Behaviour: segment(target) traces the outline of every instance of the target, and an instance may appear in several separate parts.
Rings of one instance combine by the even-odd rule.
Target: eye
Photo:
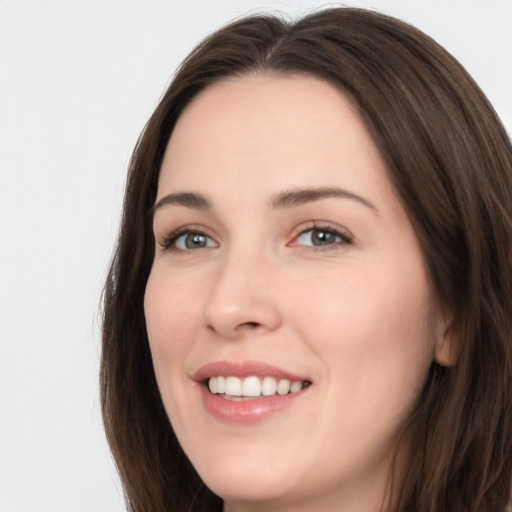
[[[309,246],[321,248],[328,248],[351,243],[352,241],[352,237],[345,233],[343,233],[331,227],[327,228],[318,227],[314,227],[303,231],[298,235],[292,245]]]
[[[199,231],[187,230],[178,230],[167,237],[162,244],[163,250],[188,251],[212,247],[216,247],[217,243],[209,236]]]

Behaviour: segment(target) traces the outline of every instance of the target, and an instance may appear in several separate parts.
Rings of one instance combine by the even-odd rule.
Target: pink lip
[[[288,379],[292,381],[304,381],[308,379],[268,364],[254,361],[237,362],[219,361],[204,365],[194,374],[193,379],[197,382],[203,404],[207,412],[222,422],[245,425],[255,424],[266,419],[270,416],[286,409],[306,393],[309,387],[295,393],[284,395],[276,395],[247,400],[235,401],[227,400],[218,395],[210,393],[205,383],[210,376],[236,376],[240,378],[251,376],[271,376],[277,379]]]
[[[205,365],[200,368],[194,373],[193,378],[196,382],[202,382],[212,376],[235,376],[241,378],[252,376],[270,376],[279,379],[287,379],[293,381],[302,381],[309,380],[307,377],[301,376],[263,362],[253,361],[236,362],[226,361],[216,361]]]

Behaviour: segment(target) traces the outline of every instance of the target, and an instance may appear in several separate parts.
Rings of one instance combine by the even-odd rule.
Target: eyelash
[[[302,226],[299,232],[294,237],[291,246],[307,247],[311,247],[316,251],[322,251],[335,250],[342,246],[353,244],[353,235],[327,223],[321,223],[312,221],[311,223],[306,224],[306,226]],[[300,238],[309,232],[321,232],[328,235],[332,235],[340,240],[338,241],[324,245],[300,245],[296,243]]]
[[[330,225],[312,222],[297,233],[290,245],[302,247],[312,247],[317,251],[323,251],[336,249],[340,246],[352,244],[353,240],[352,235]],[[191,227],[183,227],[172,232],[161,241],[160,245],[163,251],[187,252],[210,247],[206,246],[195,249],[179,249],[174,245],[180,237],[187,235],[197,235],[212,240],[212,237],[200,229],[195,229]],[[331,235],[340,240],[333,243],[329,243],[324,246],[320,245],[300,245],[295,242],[307,232],[324,232],[324,234]]]
[[[199,229],[195,229],[191,227],[184,227],[176,230],[172,232],[164,238],[160,244],[163,251],[168,251],[185,252],[194,250],[198,249],[179,249],[174,245],[179,238],[185,235],[198,235],[204,237],[208,239],[213,239],[203,231]]]

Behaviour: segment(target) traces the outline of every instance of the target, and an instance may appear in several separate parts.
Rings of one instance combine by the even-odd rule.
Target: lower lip
[[[286,409],[290,406],[299,398],[303,395],[307,388],[297,392],[284,395],[275,395],[248,400],[243,400],[237,401],[227,400],[216,394],[209,392],[205,386],[201,384],[201,395],[204,406],[211,415],[222,422],[248,425],[257,423],[262,421],[273,415]]]

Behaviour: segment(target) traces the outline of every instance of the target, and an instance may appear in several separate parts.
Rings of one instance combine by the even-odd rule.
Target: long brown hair
[[[435,297],[453,313],[452,337],[457,341],[458,363],[449,369],[433,364],[418,407],[407,425],[410,456],[405,471],[393,475],[392,510],[399,512],[503,512],[509,503],[512,478],[512,146],[489,101],[458,62],[425,34],[398,20],[366,10],[341,8],[317,12],[292,23],[270,15],[248,17],[226,26],[202,42],[183,63],[139,139],[130,164],[120,234],[105,289],[101,378],[101,399],[106,432],[123,484],[130,512],[152,512],[221,510],[223,502],[206,488],[181,449],[165,413],[154,376],[144,318],[143,297],[154,254],[151,209],[155,201],[161,160],[177,119],[192,98],[209,85],[230,76],[262,72],[309,75],[325,80],[352,99],[388,166],[389,176],[414,226],[424,252]]]

